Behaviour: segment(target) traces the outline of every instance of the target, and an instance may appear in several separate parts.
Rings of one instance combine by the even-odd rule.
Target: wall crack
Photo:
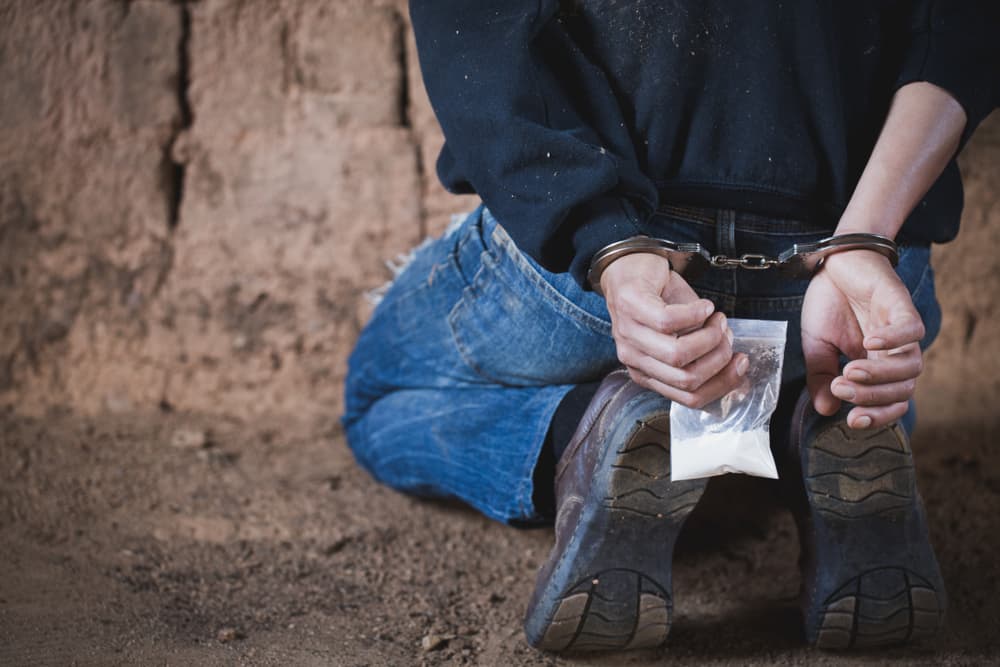
[[[176,92],[179,112],[178,119],[166,144],[164,160],[167,180],[168,214],[168,229],[173,232],[179,222],[185,187],[186,171],[186,162],[176,154],[176,145],[182,136],[193,124],[193,113],[188,94],[190,83],[190,52],[191,18],[189,1],[176,2],[181,14],[181,30],[177,50],[178,67],[176,85]]]
[[[398,39],[399,49],[397,54],[401,77],[399,88],[399,122],[409,133],[414,152],[416,176],[420,197],[418,238],[426,238],[428,234],[428,227],[425,197],[428,176],[424,167],[423,154],[423,137],[413,122],[413,112],[412,87],[410,83],[410,69],[409,65],[411,40],[414,39],[407,17],[397,10],[395,14],[399,25]]]

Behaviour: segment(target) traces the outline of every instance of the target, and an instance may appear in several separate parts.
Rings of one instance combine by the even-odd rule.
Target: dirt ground
[[[803,648],[795,603],[798,581],[794,530],[790,517],[775,504],[769,482],[732,477],[719,479],[686,527],[675,563],[676,618],[669,645],[658,652],[566,659],[536,653],[524,643],[520,620],[536,569],[552,544],[549,529],[518,530],[493,523],[456,504],[414,500],[379,486],[354,465],[334,419],[326,423],[246,423],[207,416],[167,412],[96,419],[56,413],[40,420],[0,415],[0,665],[526,665],[769,664],[816,663],[980,664],[1000,661],[1000,559],[1000,452],[996,425],[918,433],[915,444],[924,495],[950,596],[948,629],[930,646],[844,658]]]

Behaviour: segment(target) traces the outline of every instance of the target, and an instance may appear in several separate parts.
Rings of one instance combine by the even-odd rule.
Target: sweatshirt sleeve
[[[959,145],[964,145],[981,121],[1000,105],[1000,0],[922,0],[917,2],[911,15],[910,42],[896,87],[918,81],[925,81],[936,85],[950,93],[964,108],[968,119]]]
[[[640,168],[625,118],[605,74],[583,54],[559,12],[559,0],[410,0],[410,10],[424,82],[446,140],[437,164],[440,180],[453,192],[476,192],[519,247],[551,272],[570,272],[586,289],[586,274],[592,254],[609,243],[640,233],[642,223],[656,207],[657,189]]]

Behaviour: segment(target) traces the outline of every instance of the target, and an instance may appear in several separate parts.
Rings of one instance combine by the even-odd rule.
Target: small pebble
[[[206,447],[209,441],[208,434],[204,429],[182,428],[175,430],[170,441],[172,446],[179,449],[198,449]]]
[[[216,637],[219,642],[226,643],[238,640],[244,638],[244,634],[237,629],[232,627],[225,627],[218,630]]]
[[[442,648],[448,643],[446,638],[436,634],[428,634],[421,639],[421,646],[423,650],[428,652],[438,650]]]

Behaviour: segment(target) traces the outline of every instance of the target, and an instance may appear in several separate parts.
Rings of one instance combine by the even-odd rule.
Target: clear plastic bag
[[[743,385],[701,409],[689,408],[674,402],[670,410],[671,479],[675,481],[708,477],[729,473],[741,473],[775,479],[779,477],[770,447],[769,421],[776,407],[780,387],[787,328],[787,321],[729,319],[729,325],[734,334],[733,351],[747,354],[750,364]]]

